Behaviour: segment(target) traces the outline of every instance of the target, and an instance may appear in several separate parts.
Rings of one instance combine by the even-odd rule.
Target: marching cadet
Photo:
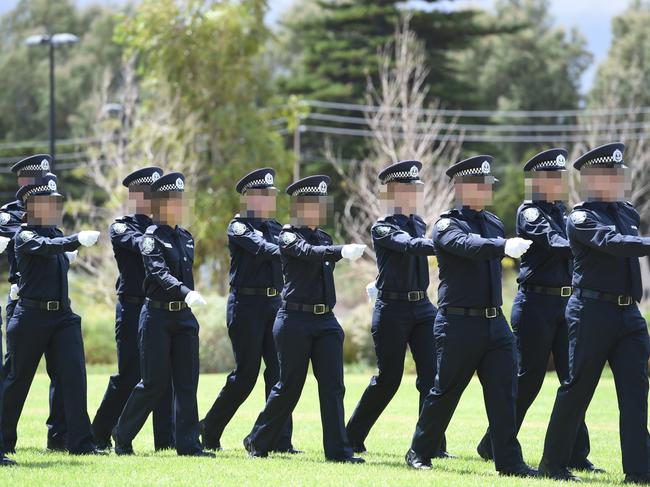
[[[610,364],[615,380],[620,416],[620,438],[625,482],[650,484],[650,471],[647,421],[648,397],[648,363],[650,347],[647,325],[636,304],[642,297],[642,288],[639,257],[650,255],[650,238],[639,236],[640,217],[631,203],[625,201],[627,179],[623,158],[624,144],[606,144],[586,153],[574,162],[574,168],[580,171],[583,202],[576,205],[567,222],[568,237],[574,257],[573,292],[566,307],[566,318],[569,329],[569,380],[563,383],[558,390],[545,441],[543,455],[539,468],[540,474],[558,480],[578,480],[569,470],[571,456],[579,429],[606,362]]]
[[[10,291],[6,308],[6,322],[9,323],[18,299],[18,289],[19,275],[15,255],[13,239],[24,221],[25,209],[22,200],[17,199],[0,207],[0,234],[11,239],[7,252],[9,273]],[[51,362],[46,351],[46,370],[50,379],[49,416],[45,422],[48,430],[47,439],[47,449],[54,451],[65,451],[65,437],[66,429],[63,399],[61,392],[56,386],[56,380]],[[40,183],[42,177],[49,173],[51,165],[51,156],[46,154],[38,154],[22,159],[11,167],[11,171],[17,176],[18,188],[23,186]]]
[[[420,394],[419,409],[432,386],[436,372],[436,363],[433,331],[436,309],[427,296],[429,281],[429,272],[427,256],[435,255],[433,240],[424,237],[427,226],[418,214],[421,203],[423,185],[419,175],[422,164],[418,161],[402,161],[386,167],[378,176],[385,190],[381,195],[387,204],[388,214],[378,220],[372,228],[371,233],[377,258],[378,276],[375,284],[377,299],[374,307],[371,331],[377,357],[378,375],[373,376],[350,419],[346,428],[353,451],[359,453],[366,452],[364,442],[370,430],[397,391],[402,379],[406,349],[408,345],[415,361],[417,374],[416,386]],[[444,439],[440,451],[433,456],[446,456]]]
[[[109,232],[113,249],[119,272],[116,287],[117,294],[115,332],[118,360],[118,373],[110,377],[107,389],[92,424],[94,439],[99,449],[107,449],[111,446],[110,435],[129,396],[141,378],[138,342],[138,329],[140,313],[145,299],[143,290],[144,270],[139,244],[146,230],[152,223],[151,185],[164,173],[159,167],[147,167],[132,172],[121,183],[128,189],[129,203],[134,208],[134,213],[118,218],[110,227]],[[156,450],[174,448],[172,412],[173,401],[170,375],[166,392],[153,410],[154,445]]]
[[[497,217],[484,209],[492,200],[492,187],[495,180],[491,173],[492,156],[475,156],[451,166],[446,173],[454,182],[457,208],[443,214],[435,226],[433,236],[439,267],[438,311],[434,327],[434,333],[438,362],[438,371],[434,386],[425,400],[406,459],[407,466],[418,469],[431,469],[431,459],[441,448],[444,434],[462,393],[476,371],[483,387],[486,408],[491,429],[496,469],[502,475],[527,477],[536,475],[536,471],[525,465],[516,436],[516,363],[514,337],[502,313],[501,260],[505,254],[518,259],[532,243],[519,237],[505,239],[503,225]]]
[[[100,233],[95,231],[84,231],[65,237],[57,227],[62,217],[62,197],[57,191],[57,186],[53,175],[46,175],[39,184],[23,186],[16,195],[25,204],[27,221],[15,237],[15,250],[19,275],[19,298],[7,328],[7,356],[5,364],[7,375],[4,384],[2,427],[5,451],[15,451],[17,436],[16,428],[27,395],[41,357],[47,353],[63,397],[65,417],[67,427],[65,448],[72,454],[104,454],[93,445],[87,409],[87,392],[85,362],[80,317],[71,311],[68,293],[68,271],[70,262],[76,256],[75,251],[82,245],[87,247],[95,244]]]
[[[273,218],[275,212],[277,190],[274,185],[275,171],[269,167],[250,172],[236,184],[236,191],[242,195],[242,213],[237,215],[229,224],[227,232],[231,261],[229,282],[231,287],[227,307],[227,326],[232,345],[236,366],[226,379],[226,383],[201,424],[203,447],[213,450],[221,450],[220,437],[237,410],[250,394],[257,380],[262,359],[265,363],[265,398],[279,379],[279,367],[276,349],[273,340],[273,324],[281,302],[279,293],[283,285],[283,281],[278,240],[282,226]],[[291,444],[292,426],[290,416],[272,450],[280,452],[298,453]]]
[[[567,199],[566,164],[567,151],[563,149],[552,149],[537,154],[524,165],[527,200],[517,210],[516,235],[533,242],[529,250],[522,256],[518,280],[519,290],[514,300],[511,315],[511,323],[516,338],[519,360],[518,389],[516,407],[518,431],[521,426],[527,411],[539,392],[545,376],[550,354],[552,354],[557,375],[561,382],[568,380],[568,332],[565,316],[566,305],[571,292],[573,257],[566,233],[566,209],[563,202]],[[571,458],[571,468],[594,472],[602,472],[587,459],[590,447],[587,428],[583,421],[580,426]],[[486,460],[492,459],[492,446],[488,429],[476,450]]]
[[[284,226],[280,235],[280,248],[284,278],[281,306],[274,323],[273,332],[280,365],[280,376],[251,432],[244,440],[244,445],[250,456],[265,457],[277,445],[289,418],[299,399],[306,377],[310,360],[318,383],[324,447],[326,460],[353,463],[364,463],[363,459],[354,457],[345,431],[343,397],[345,390],[343,376],[343,345],[344,333],[332,310],[336,301],[333,273],[336,262],[343,258],[354,261],[362,256],[366,246],[357,244],[333,245],[331,237],[318,227],[324,223],[328,207],[327,190],[331,179],[327,176],[317,175],[304,178],[293,183],[285,190],[291,197],[292,224]]]
[[[199,365],[199,325],[190,307],[205,305],[205,300],[194,288],[193,270],[194,252],[194,241],[191,234],[179,225],[182,221],[186,203],[183,194],[185,185],[183,173],[174,172],[158,178],[151,186],[154,224],[148,227],[140,243],[145,273],[143,286],[146,298],[140,314],[139,331],[141,380],[134,388],[119,418],[118,423],[113,432],[116,453],[120,455],[133,455],[132,441],[141,429],[150,413],[165,395],[171,374],[175,401],[175,445],[177,454],[187,456],[214,457],[214,454],[203,450],[199,440],[199,430],[197,400]]]

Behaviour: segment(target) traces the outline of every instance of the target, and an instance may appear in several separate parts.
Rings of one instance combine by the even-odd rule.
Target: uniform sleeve
[[[38,235],[31,231],[23,230],[15,237],[16,247],[16,251],[22,253],[27,254],[42,255],[46,256],[60,254],[69,251],[73,251],[79,248],[80,244],[78,240],[77,233],[71,236],[61,237],[46,237]]]
[[[146,274],[152,278],[167,292],[178,295],[180,299],[184,299],[191,290],[175,277],[170,272],[165,260],[163,251],[161,246],[157,239],[150,235],[145,235],[140,243],[140,248]]]
[[[405,231],[389,226],[377,225],[372,228],[371,232],[373,240],[374,246],[381,246],[396,252],[417,255],[435,255],[435,247],[432,239],[425,238],[413,237]]]
[[[132,226],[122,222],[114,222],[109,228],[109,235],[112,243],[115,247],[119,247],[123,249],[136,254],[140,254],[140,242],[143,234]]]
[[[280,260],[280,249],[278,245],[268,241],[264,238],[253,231],[247,225],[242,234],[240,230],[236,232],[233,228],[232,222],[229,226],[227,231],[229,240],[241,247],[248,252],[267,260]]]
[[[502,238],[486,238],[473,234],[469,233],[463,229],[452,219],[448,219],[448,224],[440,224],[443,220],[439,221],[433,231],[433,241],[442,249],[452,254],[471,259],[480,260],[486,260],[494,258],[502,258],[505,254],[505,245],[506,239]]]
[[[280,250],[282,254],[302,260],[315,261],[324,261],[337,262],[342,259],[341,251],[343,247],[342,245],[311,245],[298,235],[292,232],[283,232],[280,236]]]
[[[567,231],[569,238],[590,247],[611,255],[623,257],[638,257],[650,255],[650,238],[646,237],[627,235],[620,234],[616,229],[599,221],[595,215],[587,211],[583,211],[584,217],[584,221],[574,215],[579,212],[574,212],[568,220],[567,227]]]
[[[517,223],[520,237],[531,240],[536,244],[548,250],[555,252],[563,257],[571,257],[572,253],[568,239],[564,238],[561,234],[557,232],[543,215],[539,214],[534,221],[529,221],[525,217],[523,211],[519,213]]]

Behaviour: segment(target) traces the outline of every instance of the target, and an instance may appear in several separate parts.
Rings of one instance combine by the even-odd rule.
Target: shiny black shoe
[[[268,452],[264,452],[256,450],[249,436],[248,436],[243,440],[243,444],[250,457],[262,458],[266,458],[268,456]]]
[[[364,443],[362,442],[357,442],[351,441],[351,447],[353,452],[359,454],[364,454],[368,453]]]
[[[222,448],[220,444],[220,440],[215,438],[210,438],[210,436],[206,434],[205,427],[205,420],[201,420],[199,423],[200,429],[201,441],[203,448],[207,450],[218,451],[222,451]]]
[[[17,462],[13,459],[9,458],[2,454],[1,456],[0,454],[0,467],[7,467],[16,466]]]
[[[281,453],[293,455],[304,454],[304,451],[297,449],[296,450],[293,446],[285,449],[276,449],[272,451],[276,453]]]
[[[550,479],[559,481],[576,482],[581,482],[580,478],[572,474],[572,472],[567,467],[561,468],[552,468],[542,459],[539,466],[538,473],[540,477],[545,477]]]
[[[95,444],[98,450],[110,451],[112,448],[112,443],[109,438],[108,440],[103,440],[99,441],[95,440]]]
[[[492,453],[487,447],[485,443],[486,442],[481,441],[477,447],[476,451],[481,458],[486,461],[493,461],[493,457]]]
[[[117,436],[116,428],[114,428],[111,434],[114,442],[114,451],[116,455],[123,456],[127,456],[134,455],[133,447],[131,443],[127,444],[121,444],[118,439]]]
[[[431,461],[427,459],[420,458],[413,449],[409,449],[405,457],[405,461],[408,466],[414,469],[423,470],[429,470],[432,468]]]
[[[70,452],[71,455],[78,455],[82,456],[86,455],[99,456],[105,456],[109,455],[109,452],[105,450],[101,450],[95,447],[91,449],[86,451],[76,452]]]
[[[606,473],[604,469],[597,467],[590,461],[588,459],[584,459],[583,461],[577,464],[568,466],[570,469],[579,471],[587,473],[593,473],[597,474]]]
[[[183,454],[179,454],[179,456],[199,457],[212,458],[216,458],[216,454],[205,450],[201,450],[193,453]]]
[[[650,473],[646,473],[642,474],[627,474],[625,478],[624,483],[629,484],[635,484],[650,485]]]
[[[349,457],[341,459],[331,460],[329,460],[338,463],[362,464],[366,461],[362,458],[352,456],[354,457]]]
[[[458,457],[446,451],[443,451],[438,453],[434,456],[434,458],[439,459],[455,459]]]
[[[538,477],[539,473],[537,469],[532,468],[524,464],[514,467],[498,471],[500,476],[513,477],[530,478],[528,477]]]
[[[65,444],[65,438],[48,438],[47,443],[47,450],[53,452],[63,452],[67,451]]]
[[[171,444],[164,444],[160,445],[155,445],[155,450],[156,452],[172,450],[175,449],[175,445]]]

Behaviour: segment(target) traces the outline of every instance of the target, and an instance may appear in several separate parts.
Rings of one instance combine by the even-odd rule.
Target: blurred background
[[[202,328],[201,355],[203,371],[225,371],[233,365],[225,324],[228,257],[225,228],[239,206],[233,184],[253,167],[274,166],[280,190],[296,177],[323,172],[333,176],[334,210],[327,229],[339,241],[369,242],[369,227],[381,213],[376,201],[378,169],[398,159],[416,158],[424,162],[426,209],[424,217],[430,226],[450,204],[451,193],[443,169],[464,157],[482,152],[496,156],[493,169],[500,180],[493,209],[512,236],[516,209],[523,198],[522,164],[533,154],[552,147],[567,147],[572,157],[599,144],[620,140],[627,144],[626,159],[632,170],[632,199],[642,216],[642,233],[647,234],[650,221],[650,150],[650,0],[483,0],[479,1],[299,0],[1,0],[0,13],[0,198],[10,202],[17,188],[8,167],[24,156],[56,149],[54,169],[66,199],[66,231],[93,228],[105,231],[98,247],[82,251],[73,268],[73,307],[83,318],[87,361],[96,364],[115,362],[113,309],[116,269],[106,231],[113,218],[124,213],[126,193],[119,181],[133,168],[153,164],[186,172],[188,188],[195,192],[194,217],[189,229],[197,239],[197,288],[209,297],[209,306],[198,313]],[[360,263],[337,267],[338,315],[346,331],[347,367],[366,367],[375,364],[369,330],[371,309],[363,289],[376,273],[373,252]],[[505,258],[504,290],[506,315],[515,292],[517,262]],[[278,197],[278,221],[287,221],[287,199]],[[432,258],[430,296],[435,300],[437,268]],[[646,287],[650,285],[647,259],[642,259]],[[571,204],[580,199],[573,188]]]

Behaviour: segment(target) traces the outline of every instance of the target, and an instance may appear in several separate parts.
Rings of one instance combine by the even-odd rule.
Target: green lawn
[[[154,453],[151,428],[148,423],[134,443],[137,457],[104,457],[90,458],[48,453],[44,451],[46,433],[44,423],[47,413],[47,377],[40,373],[35,380],[19,426],[18,453],[14,456],[21,466],[0,471],[0,485],[27,486],[110,485],[155,486],[292,485],[368,485],[414,485],[426,482],[438,485],[559,485],[551,481],[507,479],[498,477],[491,464],[483,462],[475,453],[475,446],[487,426],[479,382],[474,380],[463,397],[448,432],[448,449],[459,459],[435,461],[433,470],[421,472],[407,469],[403,460],[416,420],[417,399],[414,376],[405,376],[400,390],[367,440],[366,445],[370,452],[365,465],[342,465],[323,462],[321,430],[315,379],[310,376],[294,416],[294,444],[307,452],[299,456],[276,455],[267,459],[248,459],[240,442],[252,425],[263,403],[261,377],[255,390],[224,434],[221,442],[225,449],[216,459],[192,459],[176,457],[173,453]],[[622,481],[616,400],[613,379],[608,374],[602,379],[588,415],[592,446],[591,460],[611,472],[606,475],[582,477],[594,484],[609,484]],[[530,411],[520,436],[527,461],[535,465],[540,457],[543,438],[556,387],[556,377],[549,375],[542,393]],[[225,375],[203,375],[200,382],[199,405],[202,414],[206,411],[223,383]],[[354,373],[346,376],[346,412],[350,414],[370,375]],[[89,376],[89,407],[92,416],[101,398],[108,377],[106,373],[91,372]]]

